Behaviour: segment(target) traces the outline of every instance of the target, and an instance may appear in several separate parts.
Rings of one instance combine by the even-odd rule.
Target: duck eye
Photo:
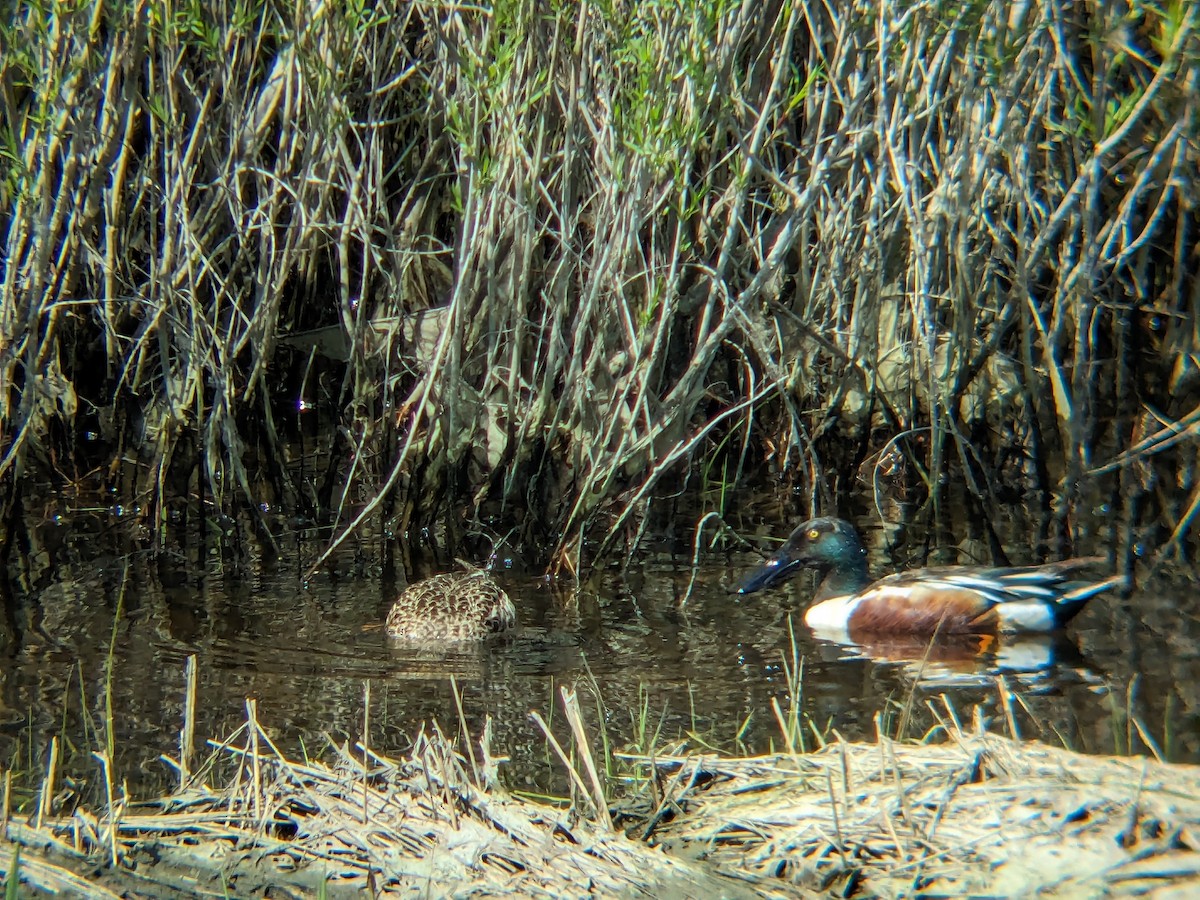
[[[814,540],[818,539],[820,535],[820,530],[813,528],[808,531],[806,536],[810,540]]]

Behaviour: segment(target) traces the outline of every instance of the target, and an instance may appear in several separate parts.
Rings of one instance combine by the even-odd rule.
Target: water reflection
[[[28,774],[41,770],[50,739],[58,736],[66,767],[94,773],[91,751],[102,745],[112,710],[117,772],[133,786],[171,783],[159,754],[177,756],[184,695],[184,661],[194,653],[199,661],[198,740],[223,738],[244,719],[246,698],[258,699],[258,716],[287,753],[321,752],[327,741],[359,740],[366,721],[372,748],[401,753],[421,723],[434,718],[451,735],[464,729],[474,741],[492,719],[492,753],[511,758],[505,771],[511,785],[537,792],[565,791],[564,776],[528,715],[536,708],[565,739],[568,731],[556,706],[559,685],[578,688],[596,748],[652,750],[680,738],[728,752],[765,752],[784,744],[772,700],[784,715],[798,714],[809,746],[828,736],[873,737],[877,727],[894,736],[920,737],[952,709],[968,721],[975,711],[997,727],[1095,753],[1145,752],[1152,741],[1169,760],[1200,762],[1200,621],[1193,584],[1161,575],[1127,601],[1107,597],[1090,604],[1065,637],[981,646],[976,642],[832,644],[809,634],[798,617],[812,591],[803,577],[772,594],[729,596],[728,583],[755,561],[749,553],[711,560],[692,578],[687,556],[650,556],[623,577],[613,571],[577,588],[506,572],[497,576],[519,607],[523,630],[473,647],[427,650],[392,646],[378,627],[398,587],[372,572],[300,582],[301,564],[254,560],[235,572],[208,558],[165,563],[146,554],[97,554],[94,542],[82,541],[24,561],[9,599],[10,639],[0,665],[0,751],[7,766]],[[365,683],[370,682],[370,716],[364,716]],[[461,716],[451,681],[461,692]]]
[[[877,664],[895,666],[907,679],[928,689],[953,685],[987,687],[999,676],[1016,676],[1027,681],[1052,676],[1054,668],[1069,669],[1077,673],[1090,671],[1077,646],[1066,634],[978,635],[946,635],[933,640],[904,635],[878,637],[862,642],[849,642],[816,632],[814,636],[822,659],[831,660],[865,659]],[[1093,674],[1092,678],[1101,683],[1101,676]]]

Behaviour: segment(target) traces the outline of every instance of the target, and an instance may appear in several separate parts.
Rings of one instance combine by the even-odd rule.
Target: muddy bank
[[[1017,742],[992,734],[969,735],[954,730],[948,742],[937,746],[903,746],[890,742],[833,744],[816,754],[733,760],[699,759],[657,760],[659,770],[674,769],[672,784],[680,786],[666,800],[682,813],[653,827],[652,839],[680,856],[704,859],[730,874],[762,878],[838,896],[1044,896],[1061,897],[1198,896],[1200,886],[1200,768],[1133,757],[1090,757],[1036,742]]]
[[[83,897],[284,896],[533,896],[763,897],[941,895],[1184,896],[1200,890],[1200,768],[1134,758],[1090,757],[1040,744],[948,728],[949,740],[934,746],[838,742],[819,752],[732,760],[700,755],[627,761],[645,776],[641,798],[596,815],[585,800],[568,809],[512,797],[496,784],[500,763],[488,753],[486,737],[466,757],[437,732],[420,734],[404,758],[390,758],[361,745],[330,746],[322,761],[286,759],[252,718],[218,745],[176,794],[146,803],[126,802],[118,786],[110,806],[58,810],[69,789],[30,814],[9,815],[1,863],[6,879],[15,868],[25,888]],[[581,764],[580,787],[590,780]]]

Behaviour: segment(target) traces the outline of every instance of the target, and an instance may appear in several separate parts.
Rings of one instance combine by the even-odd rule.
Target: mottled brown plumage
[[[491,634],[508,630],[516,626],[516,609],[506,593],[482,569],[472,571],[440,574],[408,586],[398,597],[388,614],[385,628],[389,637],[411,641],[477,641]]]

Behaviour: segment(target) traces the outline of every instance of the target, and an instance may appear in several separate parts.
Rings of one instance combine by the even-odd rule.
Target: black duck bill
[[[781,583],[792,577],[795,573],[809,564],[807,560],[795,556],[786,548],[768,558],[756,569],[747,576],[736,590],[737,594],[751,594]]]

